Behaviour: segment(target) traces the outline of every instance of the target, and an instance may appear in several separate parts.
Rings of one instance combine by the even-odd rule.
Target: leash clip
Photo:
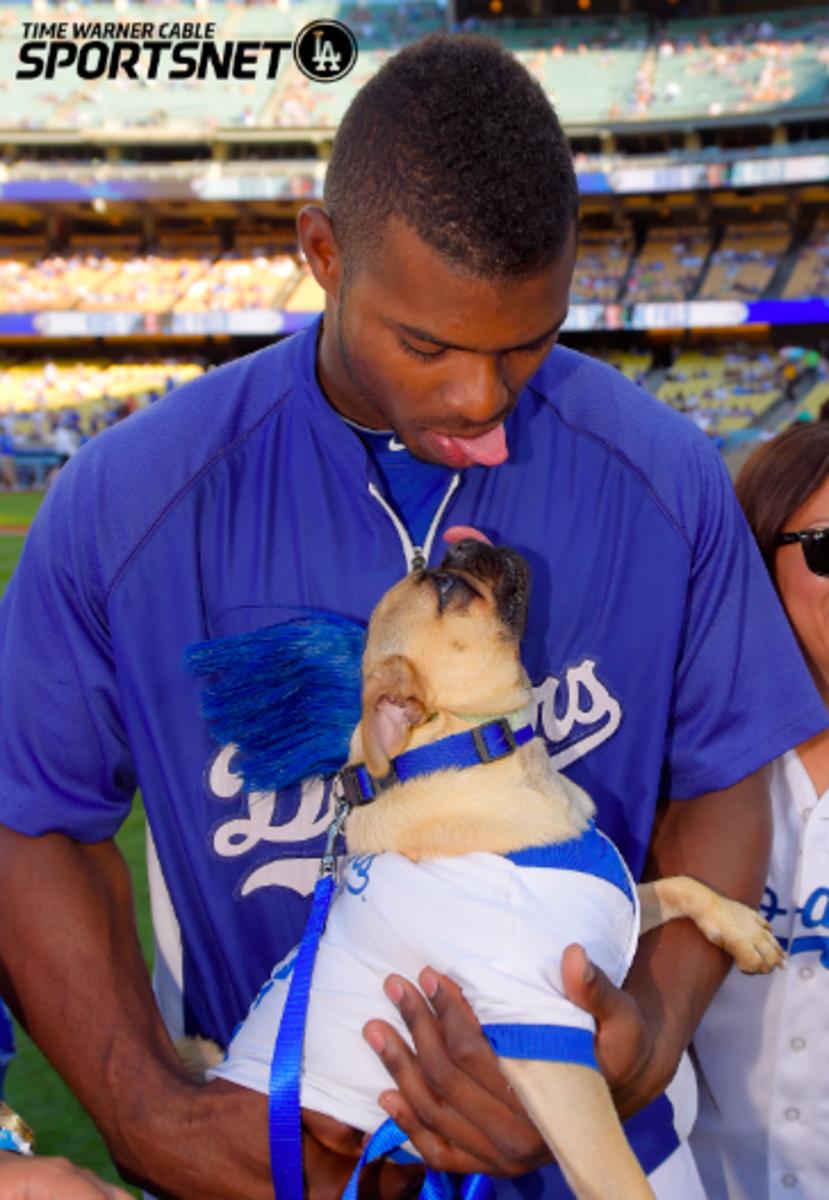
[[[332,789],[332,795],[335,799],[335,809],[334,816],[328,828],[325,849],[320,862],[319,878],[334,877],[337,871],[337,855],[335,849],[336,843],[352,806],[346,796],[343,788],[341,776],[337,774]]]

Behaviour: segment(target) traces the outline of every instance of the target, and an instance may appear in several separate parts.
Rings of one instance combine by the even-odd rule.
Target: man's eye
[[[445,352],[444,348],[439,348],[433,351],[427,352],[419,350],[402,338],[399,338],[399,343],[404,350],[419,360],[432,360],[441,357]]]
[[[556,334],[551,334],[539,342],[532,345],[519,348],[511,353],[530,355],[537,354],[545,351],[549,348],[556,338]]]

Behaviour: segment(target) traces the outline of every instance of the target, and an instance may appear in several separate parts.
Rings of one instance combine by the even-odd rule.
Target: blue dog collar
[[[533,727],[528,724],[514,730],[506,718],[500,718],[477,726],[467,732],[458,733],[400,755],[391,761],[389,773],[381,779],[371,776],[363,763],[346,767],[340,773],[344,797],[350,805],[362,805],[370,802],[389,788],[419,776],[450,768],[458,769],[485,764],[506,758],[534,737]]]

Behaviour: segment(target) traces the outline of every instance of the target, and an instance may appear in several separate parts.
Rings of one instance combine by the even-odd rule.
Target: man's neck
[[[317,345],[316,360],[317,378],[324,396],[333,409],[341,416],[368,430],[381,430],[388,427],[382,417],[364,399],[351,381],[340,351],[340,347],[336,335],[334,318],[326,311],[323,320]]]

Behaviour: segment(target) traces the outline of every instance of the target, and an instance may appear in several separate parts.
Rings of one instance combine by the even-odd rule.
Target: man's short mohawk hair
[[[532,274],[561,258],[577,219],[578,191],[569,146],[551,104],[541,86],[512,55],[484,36],[437,34],[414,43],[391,58],[354,98],[337,133],[325,183],[325,202],[348,270],[379,242],[387,219],[394,214],[409,224],[420,237],[460,269],[479,276],[511,277]]]

